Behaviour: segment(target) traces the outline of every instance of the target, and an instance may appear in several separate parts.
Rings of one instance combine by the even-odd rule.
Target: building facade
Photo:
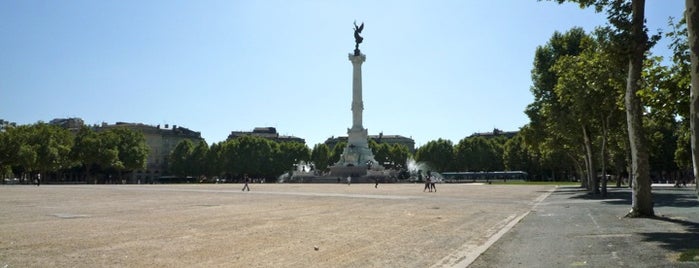
[[[492,132],[478,132],[468,136],[468,138],[475,137],[479,137],[491,138],[501,136],[503,136],[509,139],[513,137],[518,134],[519,131],[503,131],[499,129],[495,128]]]
[[[203,140],[200,133],[186,128],[175,125],[171,127],[166,123],[163,128],[159,125],[155,126],[136,123],[117,122],[116,124],[110,125],[104,123],[100,126],[96,128],[96,131],[101,131],[108,130],[113,128],[122,127],[138,132],[143,133],[146,143],[150,150],[147,160],[146,169],[133,171],[126,179],[125,183],[148,183],[159,182],[162,176],[169,175],[168,168],[169,157],[171,153],[178,144],[185,140],[189,140],[196,144]]]
[[[368,139],[375,142],[380,144],[384,143],[392,145],[395,144],[400,144],[406,146],[411,153],[415,153],[415,143],[413,139],[399,135],[384,135],[382,132],[378,135],[368,135]],[[336,137],[331,137],[327,139],[324,143],[326,145],[332,150],[338,142],[347,142],[348,138],[347,136],[340,136]]]
[[[235,138],[243,136],[253,136],[260,137],[272,140],[278,142],[297,142],[305,144],[305,140],[301,138],[293,136],[280,135],[274,127],[257,127],[250,131],[232,131],[230,135],[228,136],[227,140],[235,139]]]

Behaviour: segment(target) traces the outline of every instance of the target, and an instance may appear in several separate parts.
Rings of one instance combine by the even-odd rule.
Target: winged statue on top
[[[364,23],[362,21],[361,25],[358,26],[355,20],[354,25],[354,29],[355,47],[354,54],[358,56],[360,53],[360,51],[358,47],[361,42],[362,44],[363,39],[364,38],[360,35],[364,27]]]

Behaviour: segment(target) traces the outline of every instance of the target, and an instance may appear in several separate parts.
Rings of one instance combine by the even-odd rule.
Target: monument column
[[[353,75],[352,86],[353,90],[352,99],[352,106],[351,108],[353,116],[352,130],[363,130],[363,126],[362,122],[363,112],[362,83],[362,75],[361,66],[367,57],[363,54],[359,53],[359,55],[353,54],[349,54],[349,59],[352,63],[353,67]]]
[[[352,115],[352,127],[347,129],[348,137],[347,145],[344,149],[339,161],[330,167],[332,176],[365,176],[369,169],[374,170],[382,170],[383,168],[374,158],[373,153],[368,145],[368,130],[364,128],[362,123],[364,104],[363,106],[362,85],[362,74],[361,65],[366,60],[366,56],[359,51],[359,45],[363,39],[360,34],[364,26],[363,22],[360,27],[355,24],[355,30],[354,34],[355,40],[355,46],[354,53],[350,53],[348,57],[351,62],[353,67],[352,84],[352,101],[351,105]]]

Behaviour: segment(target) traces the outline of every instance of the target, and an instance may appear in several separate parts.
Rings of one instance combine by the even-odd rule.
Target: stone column
[[[352,102],[351,106],[353,122],[352,120],[352,127],[348,131],[348,146],[351,145],[362,151],[362,148],[368,148],[368,131],[363,128],[363,109],[362,84],[362,73],[361,66],[367,57],[363,54],[356,55],[354,54],[349,54],[349,59],[352,63],[353,67],[352,94]],[[362,153],[357,157],[362,158]]]
[[[353,67],[353,74],[352,87],[353,91],[352,98],[352,105],[351,109],[352,111],[353,119],[352,130],[362,130],[363,128],[362,124],[363,110],[362,85],[362,77],[361,64],[365,61],[366,57],[363,53],[356,56],[353,54],[349,54],[349,59],[352,63]]]

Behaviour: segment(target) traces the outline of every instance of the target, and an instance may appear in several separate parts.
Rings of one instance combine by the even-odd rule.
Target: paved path
[[[539,204],[520,222],[472,263],[470,267],[699,267],[699,262],[677,262],[679,253],[691,249],[699,249],[699,205],[693,186],[689,188],[653,187],[655,215],[662,216],[656,219],[630,219],[621,217],[630,209],[630,189],[610,189],[609,199],[590,197],[583,191],[577,188],[569,187],[561,187]]]

